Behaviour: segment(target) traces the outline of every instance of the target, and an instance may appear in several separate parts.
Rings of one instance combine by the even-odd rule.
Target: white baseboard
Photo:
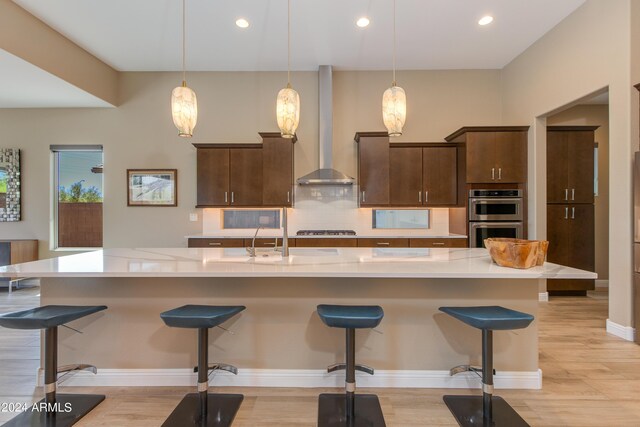
[[[212,386],[273,387],[344,387],[344,373],[329,374],[324,370],[247,369],[239,369],[237,376],[224,372],[217,373],[211,382]],[[64,386],[195,386],[198,376],[190,369],[99,369],[96,375],[86,372],[79,372],[63,383]],[[450,376],[449,371],[429,370],[376,370],[374,376],[358,372],[356,376],[359,387],[432,388],[480,388],[480,380],[476,374],[469,372]],[[496,389],[542,389],[542,370],[536,371],[510,372],[497,372],[494,379]],[[43,374],[39,369],[38,376],[38,384],[42,386]]]
[[[549,293],[547,292],[541,292],[540,294],[539,292],[538,298],[539,302],[548,302],[549,300]]]
[[[599,279],[595,280],[595,288],[598,289],[608,289],[609,287],[609,280],[597,280]]]
[[[634,341],[635,337],[635,328],[629,326],[625,326],[618,324],[614,322],[607,318],[606,323],[606,332],[610,334],[621,338],[628,341]]]

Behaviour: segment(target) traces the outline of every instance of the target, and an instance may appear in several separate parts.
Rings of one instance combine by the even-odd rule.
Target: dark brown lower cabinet
[[[353,238],[317,238],[303,238],[289,239],[290,243],[293,240],[295,247],[357,247],[357,239]]]
[[[244,238],[189,238],[188,241],[188,247],[193,248],[199,248],[208,247],[217,248],[244,247]]]
[[[446,248],[464,248],[468,247],[468,240],[465,238],[410,238],[410,247],[415,248],[439,248],[437,247]]]
[[[409,238],[358,238],[358,247],[395,247],[399,248],[402,247],[406,248],[409,247]]]
[[[595,271],[595,239],[594,206],[590,204],[547,204],[547,238],[549,242],[547,261],[589,271]],[[595,281],[591,279],[548,279],[547,288],[550,294],[586,295],[586,291],[595,289]]]

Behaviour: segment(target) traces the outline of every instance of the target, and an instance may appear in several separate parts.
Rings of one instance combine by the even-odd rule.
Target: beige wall
[[[211,73],[188,73],[188,84],[198,92],[199,120],[192,140],[179,138],[172,122],[169,102],[171,90],[182,81],[179,73],[123,73],[120,77],[120,106],[116,109],[0,109],[0,127],[3,133],[3,146],[22,148],[23,221],[16,223],[0,223],[0,237],[5,238],[38,238],[41,242],[41,257],[55,256],[49,250],[50,163],[49,144],[103,144],[105,165],[104,247],[173,247],[186,245],[183,235],[202,233],[201,214],[198,222],[188,222],[188,213],[196,212],[195,175],[196,153],[191,143],[216,142],[260,142],[258,131],[277,131],[274,114],[276,94],[286,81],[285,73]],[[425,71],[399,73],[400,81],[408,92],[409,114],[405,141],[440,140],[462,125],[499,123],[501,106],[499,71]],[[356,175],[355,144],[352,139],[356,131],[383,130],[381,115],[381,96],[389,82],[390,72],[335,72],[335,107],[334,113],[335,166]],[[179,207],[175,208],[126,207],[126,168],[178,168]],[[299,72],[292,75],[292,84],[300,93],[302,104],[298,141],[295,146],[295,174],[300,177],[318,166],[318,125],[317,72]]]
[[[529,154],[530,229],[534,237],[542,238],[546,236],[546,136],[545,119],[550,113],[608,86],[610,98],[609,122],[610,158],[610,213],[612,219],[609,229],[610,247],[609,259],[610,269],[610,301],[609,316],[612,321],[624,326],[632,325],[632,288],[631,177],[632,153],[637,149],[637,141],[632,135],[631,107],[633,91],[630,78],[631,58],[630,0],[588,0],[587,2],[518,57],[503,70],[503,111],[505,124],[531,124]]]
[[[580,105],[551,116],[547,118],[547,125],[595,125],[600,126],[595,132],[595,140],[598,144],[598,171],[599,179],[598,194],[595,198],[595,267],[599,280],[608,280],[609,276],[609,157],[609,128],[608,105]]]

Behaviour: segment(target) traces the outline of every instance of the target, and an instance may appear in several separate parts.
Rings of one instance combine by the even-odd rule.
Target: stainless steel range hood
[[[333,116],[332,81],[332,66],[319,66],[319,169],[297,179],[297,183],[301,185],[354,185],[355,179],[347,175],[332,168],[332,146]]]

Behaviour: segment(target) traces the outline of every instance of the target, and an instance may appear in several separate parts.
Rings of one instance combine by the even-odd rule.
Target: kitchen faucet
[[[251,247],[247,247],[246,249],[249,254],[250,257],[256,257],[256,254],[255,241],[259,231],[262,227],[262,225],[259,225],[257,228],[253,237]]]
[[[282,253],[282,257],[288,257],[289,255],[288,235],[287,218],[287,209],[283,208],[282,224],[283,228],[282,247],[278,249],[277,242],[277,238],[275,238],[274,251],[279,251]],[[253,237],[251,247],[247,247],[246,249],[250,257],[256,257],[256,252],[255,241],[259,231],[264,226],[260,225],[257,228]]]

